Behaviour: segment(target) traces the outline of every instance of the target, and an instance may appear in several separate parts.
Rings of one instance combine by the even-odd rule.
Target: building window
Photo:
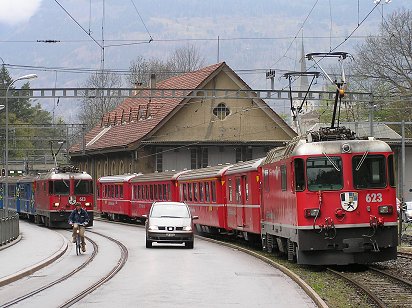
[[[242,149],[240,148],[236,148],[235,151],[235,156],[236,154],[235,160],[236,158],[236,163],[240,161],[242,161]]]
[[[230,113],[230,111],[224,103],[220,103],[213,109],[213,113],[218,119],[222,120],[226,118]]]
[[[163,171],[163,160],[162,149],[160,148],[158,148],[156,152],[156,171],[161,172]]]
[[[124,165],[122,159],[119,164],[119,174],[124,174]]]
[[[195,149],[190,149],[191,161],[191,169],[197,169],[197,150]]]
[[[204,168],[208,166],[208,148],[202,148],[201,167]]]

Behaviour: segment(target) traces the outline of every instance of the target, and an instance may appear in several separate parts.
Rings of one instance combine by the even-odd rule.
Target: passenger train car
[[[113,220],[124,219],[131,216],[130,206],[132,190],[130,183],[131,180],[136,177],[142,174],[127,174],[125,175],[104,176],[99,179],[97,185],[97,207],[100,212],[102,217],[106,217]]]
[[[68,222],[68,218],[76,202],[80,202],[83,208],[87,209],[90,219],[89,226],[93,226],[93,220],[94,216],[93,209],[93,186],[92,177],[88,174],[80,171],[76,168],[72,166],[54,168],[48,172],[37,176],[9,177],[8,184],[9,208],[14,210],[20,214],[20,216],[27,217],[36,223],[43,224],[48,227],[69,227]],[[0,197],[2,207],[5,206],[3,198],[4,198],[5,181],[4,177],[0,179]]]
[[[164,200],[185,202],[199,219],[195,221],[197,231],[241,236],[248,240],[258,240],[266,251],[278,250],[299,263],[317,265],[366,263],[396,259],[397,251],[397,219],[393,153],[386,143],[372,138],[365,140],[355,139],[353,133],[342,127],[333,130],[327,129],[296,138],[283,147],[271,150],[265,158],[250,161],[173,173],[155,173],[133,177],[128,183],[132,201],[123,215],[133,218],[140,217],[148,211],[152,202]]]

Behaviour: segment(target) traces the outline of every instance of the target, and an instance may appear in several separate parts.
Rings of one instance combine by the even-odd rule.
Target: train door
[[[236,209],[236,216],[237,226],[240,227],[244,227],[246,224],[246,218],[245,207],[246,199],[245,197],[247,178],[246,176],[238,176],[240,177],[235,177],[235,187]]]

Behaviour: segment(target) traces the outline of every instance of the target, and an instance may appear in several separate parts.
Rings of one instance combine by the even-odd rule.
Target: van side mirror
[[[195,220],[199,218],[198,216],[192,216],[192,219]]]

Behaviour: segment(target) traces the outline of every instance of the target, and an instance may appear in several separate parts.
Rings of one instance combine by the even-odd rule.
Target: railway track
[[[92,243],[94,250],[93,248],[93,253],[78,267],[72,271],[65,275],[43,286],[32,291],[2,305],[1,308],[5,307],[9,307],[16,304],[28,299],[33,296],[62,282],[71,277],[77,273],[84,268],[93,261],[98,252],[98,246],[96,242],[87,237],[86,237],[88,241]]]
[[[410,300],[412,297],[412,283],[409,281],[383,270],[371,266],[360,271],[346,272],[341,272],[328,267],[328,271],[344,279],[360,288],[373,302],[377,307],[410,307]]]
[[[76,295],[64,303],[64,304],[58,307],[62,308],[66,308],[78,302],[115,276],[124,266],[128,258],[128,251],[125,245],[124,245],[119,241],[109,236],[104,235],[100,233],[89,230],[90,233],[96,234],[116,243],[119,246],[121,253],[120,257],[116,265],[111,269],[109,273],[104,276],[95,283],[81,292]]]
[[[87,288],[86,288],[65,302],[59,307],[69,307],[79,301],[86,296],[91,293],[103,284],[112,278],[125,264],[128,258],[128,251],[126,247],[120,242],[115,239],[100,233],[89,230],[87,232],[101,236],[111,241],[116,243],[120,248],[121,253],[119,259],[114,266],[109,272],[96,282]],[[81,264],[73,270],[65,275],[53,281],[14,299],[8,302],[1,305],[0,308],[10,307],[17,304],[21,303],[42,292],[61,283],[67,279],[71,278],[82,270],[87,266],[93,262],[98,253],[98,246],[96,242],[88,237],[86,237],[89,242],[93,244],[93,251],[91,255]]]

